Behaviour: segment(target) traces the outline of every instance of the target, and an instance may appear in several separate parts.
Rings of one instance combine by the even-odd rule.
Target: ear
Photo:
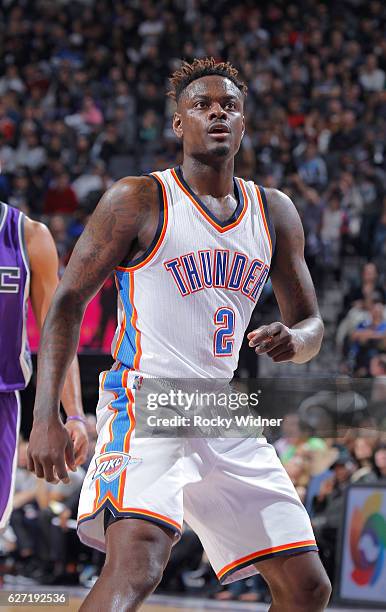
[[[182,121],[181,113],[175,112],[173,117],[173,121],[172,125],[174,133],[175,133],[178,138],[182,138],[183,134]]]
[[[243,114],[242,123],[242,131],[241,138],[243,138],[245,131],[245,117]]]

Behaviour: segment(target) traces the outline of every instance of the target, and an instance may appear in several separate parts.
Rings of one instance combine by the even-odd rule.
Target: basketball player
[[[95,455],[83,485],[79,510],[79,534],[82,541],[108,553],[101,575],[82,605],[81,611],[135,611],[159,583],[174,542],[178,539],[183,519],[196,531],[222,584],[261,572],[268,583],[272,594],[271,612],[317,612],[326,607],[331,587],[320,561],[309,518],[275,452],[265,439],[185,439],[182,451],[180,440],[141,438],[135,434],[135,393],[145,377],[232,379],[245,329],[269,272],[283,319],[249,333],[250,348],[269,355],[275,362],[305,363],[319,352],[323,330],[312,282],[303,257],[304,237],[300,220],[292,202],[282,193],[233,177],[234,160],[244,133],[243,111],[246,88],[231,65],[208,59],[185,63],[170,79],[177,108],[172,126],[183,147],[183,166],[143,177],[121,179],[105,193],[77,244],[47,316],[40,350],[34,426],[29,447],[29,467],[39,475],[50,476],[54,468],[61,479],[67,476],[64,454],[70,440],[58,417],[59,392],[65,372],[76,351],[82,317],[87,304],[114,268],[119,294],[119,324],[113,347],[114,366],[100,376],[100,397],[97,409],[99,435]],[[49,456],[41,451],[41,421],[50,422],[49,436],[56,451]]]
[[[30,353],[28,347],[26,325],[27,301],[30,296],[34,314],[38,325],[42,326],[52,297],[58,283],[58,261],[55,244],[50,233],[45,225],[31,220],[18,210],[0,202],[0,482],[0,529],[5,528],[12,509],[12,505],[20,415],[19,391],[27,386],[32,373]],[[66,450],[67,463],[73,469],[86,460],[88,442],[82,406],[78,365],[75,358],[68,373],[62,397],[65,410],[69,419],[65,426],[73,445],[69,444]],[[49,422],[39,424],[43,451],[51,452],[49,430]]]

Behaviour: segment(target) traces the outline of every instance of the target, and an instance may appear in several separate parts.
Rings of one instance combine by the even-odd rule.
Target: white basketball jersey
[[[240,347],[253,310],[268,276],[272,257],[274,232],[269,216],[264,190],[250,181],[234,178],[237,206],[229,221],[219,222],[183,179],[181,167],[151,174],[157,182],[160,196],[160,212],[157,233],[148,251],[141,257],[117,267],[115,271],[118,294],[118,326],[112,345],[113,357],[130,369],[138,370],[145,375],[166,378],[193,378],[202,377],[231,379],[237,366]]]

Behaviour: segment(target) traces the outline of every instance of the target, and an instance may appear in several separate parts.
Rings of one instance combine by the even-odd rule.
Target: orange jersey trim
[[[102,376],[101,383],[101,389],[103,392],[104,388],[105,382],[107,375],[109,371],[104,371]]]
[[[133,272],[141,268],[145,265],[152,259],[153,259],[160,247],[163,241],[165,234],[168,222],[168,202],[166,190],[163,181],[154,173],[151,175],[157,180],[160,185],[162,189],[163,199],[163,224],[161,232],[156,244],[150,253],[146,257],[143,261],[135,265],[131,266],[116,266],[116,270]]]
[[[203,209],[198,202],[189,192],[181,182],[178,177],[174,169],[171,169],[171,173],[174,179],[180,188],[188,198],[189,198],[196,208],[204,217],[215,229],[221,233],[224,233],[238,225],[241,221],[244,216],[247,209],[247,198],[244,186],[241,180],[236,179],[241,188],[243,196],[243,208],[239,216],[234,222],[227,226],[223,227],[216,223]]]
[[[316,545],[316,540],[308,540],[306,541],[296,542],[291,544],[287,544],[266,549],[252,553],[231,563],[227,565],[223,568],[217,573],[217,577],[220,579],[228,572],[231,570],[237,569],[238,566],[246,562],[256,560],[260,557],[265,555],[272,554],[285,551],[303,547],[308,546]]]
[[[268,226],[264,209],[264,207],[260,191],[257,185],[255,185],[254,184],[257,195],[260,209],[264,225],[268,239],[270,247],[271,258],[273,250],[272,247],[272,242],[271,237]]]

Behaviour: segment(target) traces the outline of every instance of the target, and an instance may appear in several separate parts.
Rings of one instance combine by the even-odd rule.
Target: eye
[[[195,108],[199,108],[199,109],[207,107],[207,102],[203,101],[197,101],[194,105]]]
[[[226,108],[228,108],[232,110],[236,108],[236,103],[234,102],[229,102],[226,104]]]

